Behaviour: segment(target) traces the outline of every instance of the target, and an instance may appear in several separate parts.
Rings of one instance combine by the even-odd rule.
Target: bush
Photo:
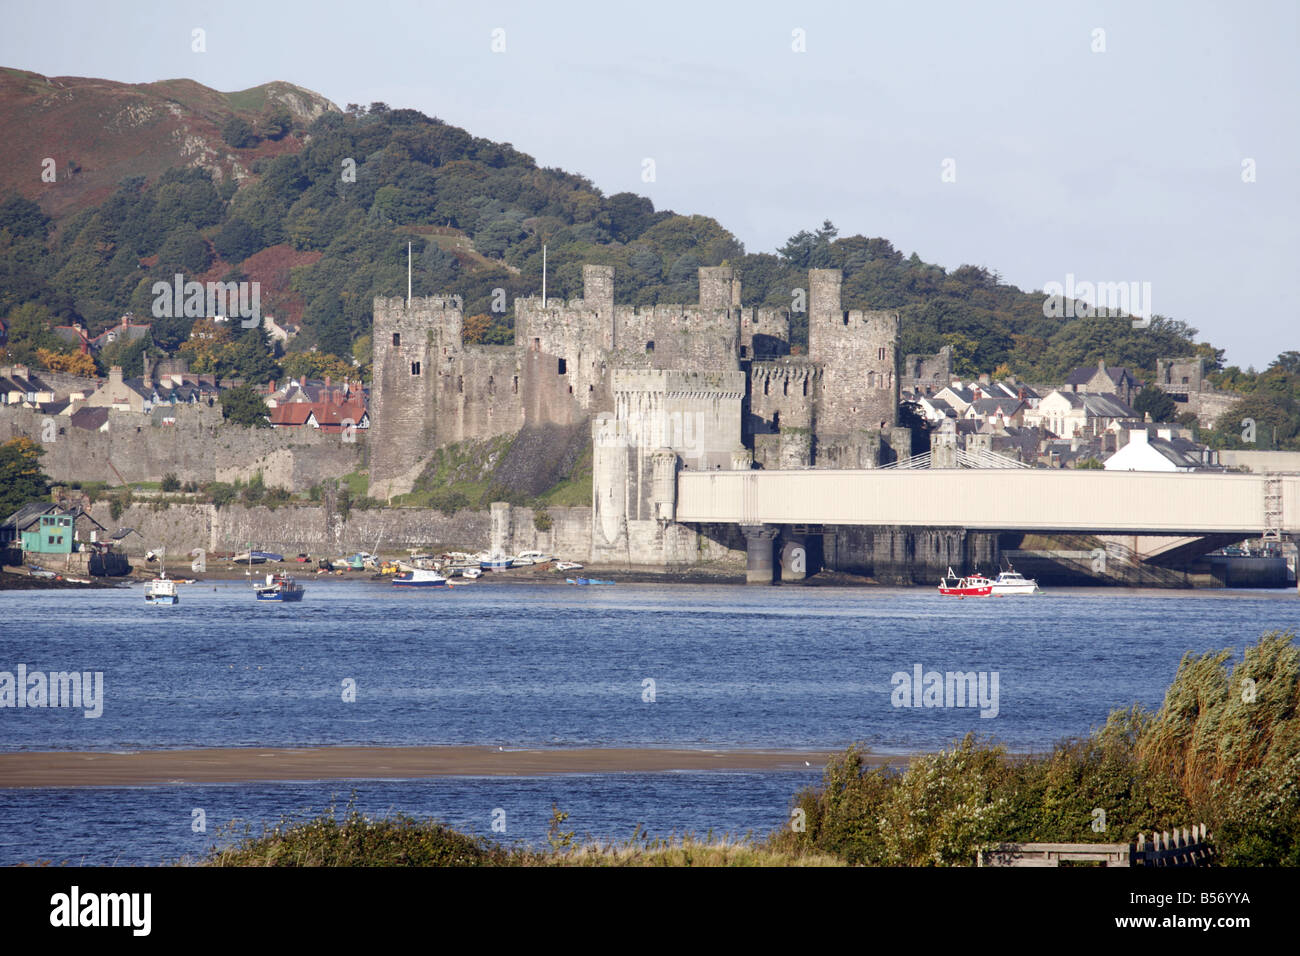
[[[465,835],[437,822],[419,820],[403,814],[373,821],[353,809],[341,823],[331,815],[293,824],[284,821],[259,837],[246,839],[233,848],[212,850],[207,862],[220,866],[273,866],[296,867],[345,866],[486,866],[507,864],[510,855],[503,848],[484,839]]]
[[[235,486],[222,482],[211,482],[206,487],[206,492],[210,502],[218,509],[223,507],[235,499],[237,492]]]
[[[536,529],[543,532],[548,531],[553,527],[553,520],[548,511],[543,508],[539,508],[534,513],[533,522]]]
[[[128,486],[120,491],[110,499],[110,514],[113,521],[118,521],[126,509],[129,508],[133,501],[133,497],[130,489]]]
[[[181,483],[175,473],[168,472],[163,478],[161,484],[161,490],[164,492],[175,492],[181,490]]]
[[[470,502],[467,496],[460,492],[447,489],[440,489],[429,496],[429,505],[449,517],[459,510],[470,507]]]

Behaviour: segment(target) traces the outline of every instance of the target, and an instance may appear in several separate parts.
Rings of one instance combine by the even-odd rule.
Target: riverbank
[[[763,750],[700,750],[645,748],[561,748],[547,750],[473,746],[408,747],[226,748],[129,752],[34,752],[0,753],[0,788],[135,786],[186,783],[229,783],[339,779],[414,779],[453,776],[541,776],[565,774],[727,771],[789,771],[823,767],[834,755],[831,751]],[[907,766],[915,756],[870,755],[865,759],[873,766]]]

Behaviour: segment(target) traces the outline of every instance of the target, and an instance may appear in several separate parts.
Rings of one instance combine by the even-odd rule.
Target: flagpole
[[[542,293],[542,307],[546,309],[546,290],[547,268],[547,248],[544,243],[543,250],[543,270]]]
[[[412,291],[412,243],[408,241],[408,282],[407,307],[409,308],[411,303]]]

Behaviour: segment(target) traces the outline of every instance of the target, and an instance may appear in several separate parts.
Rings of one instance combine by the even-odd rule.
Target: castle
[[[581,299],[517,298],[514,346],[483,346],[463,343],[461,310],[453,297],[375,298],[373,337],[374,380],[371,393],[370,478],[373,493],[390,497],[410,490],[429,454],[438,446],[469,439],[484,439],[548,425],[591,426],[593,443],[592,560],[615,557],[637,563],[690,563],[698,531],[672,524],[677,469],[870,468],[910,454],[910,431],[898,426],[897,313],[841,310],[840,270],[810,270],[808,290],[794,290],[808,305],[808,355],[791,355],[789,311],[742,307],[740,280],[729,265],[700,268],[698,305],[616,306],[612,266],[585,265]]]

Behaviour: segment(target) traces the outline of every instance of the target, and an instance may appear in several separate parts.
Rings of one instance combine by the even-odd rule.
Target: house
[[[0,524],[0,548],[19,546],[24,553],[37,555],[70,554],[79,550],[83,534],[86,541],[106,529],[96,521],[79,505],[68,508],[48,502],[31,502],[19,509]]]
[[[966,409],[975,401],[985,396],[978,386],[963,387],[960,382],[953,382],[935,394],[934,397],[947,403],[956,413],[959,418],[964,416]]]
[[[1221,471],[1217,453],[1206,446],[1181,437],[1175,437],[1170,429],[1157,429],[1154,435],[1146,428],[1130,429],[1128,442],[1104,461],[1105,470],[1120,471],[1185,472],[1200,471]]]
[[[1108,430],[1118,423],[1128,423],[1129,427],[1142,423],[1144,417],[1136,412],[1114,394],[1077,393],[1072,391],[1057,390],[1045,397],[1036,409],[1024,410],[1023,423],[1028,426],[1044,428],[1059,438],[1070,439],[1076,436],[1092,437]]]
[[[55,390],[43,381],[26,366],[20,365],[0,367],[0,405],[25,405],[32,406],[53,402],[57,399]]]
[[[1073,370],[1066,380],[1065,390],[1080,394],[1113,394],[1126,404],[1131,404],[1140,389],[1139,384],[1127,369],[1123,368],[1112,369],[1107,367],[1104,359],[1099,359],[1096,368],[1080,367]]]
[[[966,419],[981,422],[996,422],[1003,426],[1010,425],[1019,426],[1023,424],[1026,407],[1017,397],[985,397],[971,403],[962,417]]]
[[[149,323],[137,324],[132,321],[135,317],[133,313],[127,313],[121,317],[119,324],[90,339],[90,348],[97,352],[109,344],[119,341],[133,342],[147,335],[151,327]]]
[[[123,380],[123,369],[119,366],[110,367],[108,380],[86,398],[85,404],[89,407],[106,407],[118,410],[145,412],[147,399],[151,402],[152,390],[145,387],[142,379]]]

